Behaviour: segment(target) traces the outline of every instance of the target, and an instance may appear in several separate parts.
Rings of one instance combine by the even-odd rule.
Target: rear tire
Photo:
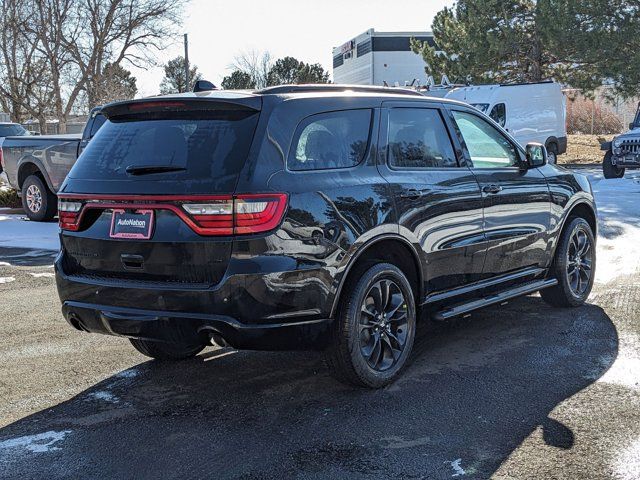
[[[611,151],[607,151],[603,160],[603,170],[604,178],[607,179],[621,178],[624,176],[625,170],[624,168],[620,168],[612,164],[611,159],[612,155]]]
[[[595,241],[590,225],[582,217],[568,218],[567,224],[561,235],[551,269],[551,278],[558,279],[558,284],[540,291],[542,299],[548,304],[558,307],[576,307],[584,304],[590,293],[594,282],[596,258]]]
[[[415,302],[411,285],[402,271],[394,265],[386,263],[361,266],[351,277],[343,292],[339,309],[332,329],[330,343],[325,353],[325,360],[333,376],[343,382],[370,388],[380,388],[392,382],[404,367],[411,352],[415,336],[416,316]]]
[[[36,175],[30,175],[24,182],[21,189],[21,199],[24,211],[30,220],[39,222],[52,220],[55,216],[57,212],[57,200],[56,195],[52,193],[40,177]]]
[[[129,339],[134,348],[144,355],[159,360],[182,360],[194,357],[204,349],[206,345],[201,344],[189,345],[151,341],[140,339]]]

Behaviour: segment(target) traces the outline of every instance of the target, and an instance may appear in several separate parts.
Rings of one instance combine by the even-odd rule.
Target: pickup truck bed
[[[0,145],[2,164],[2,168],[9,184],[22,197],[22,201],[25,212],[31,220],[40,221],[51,220],[57,212],[55,194],[82,151],[105,120],[98,107],[92,111],[82,134],[35,136],[26,136],[6,137]]]

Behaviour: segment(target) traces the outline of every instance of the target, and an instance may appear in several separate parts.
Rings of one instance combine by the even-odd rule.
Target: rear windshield
[[[68,175],[72,179],[109,181],[114,180],[145,181],[188,181],[191,186],[203,185],[217,186],[217,190],[230,190],[243,166],[251,144],[259,113],[252,111],[217,111],[208,113],[205,118],[186,118],[194,115],[180,115],[185,118],[129,118],[125,120],[111,119],[106,121],[93,138]],[[141,167],[170,167],[170,171],[154,171],[150,173],[134,175],[130,173]]]
[[[29,135],[29,132],[20,125],[0,125],[0,137],[15,136],[20,136]]]

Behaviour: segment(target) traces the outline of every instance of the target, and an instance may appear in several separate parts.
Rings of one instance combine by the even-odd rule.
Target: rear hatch
[[[65,274],[106,282],[146,284],[201,288],[219,282],[227,268],[234,235],[242,232],[236,221],[236,209],[273,211],[280,199],[268,195],[238,198],[233,195],[236,183],[250,150],[260,112],[260,97],[246,95],[235,98],[210,99],[192,98],[159,99],[121,103],[105,107],[103,111],[108,120],[91,141],[70,173],[59,194],[60,223],[62,230],[62,266]]]

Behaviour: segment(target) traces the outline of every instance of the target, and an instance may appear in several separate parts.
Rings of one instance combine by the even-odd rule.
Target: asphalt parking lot
[[[27,224],[17,215],[0,215],[0,478],[214,478],[218,479],[349,478],[437,479],[442,478],[601,478],[632,479],[640,477],[640,173],[629,174],[624,180],[602,180],[596,170],[584,170],[591,175],[599,206],[600,232],[596,284],[588,305],[576,310],[552,309],[535,294],[433,329],[421,328],[410,365],[397,383],[378,391],[352,389],[329,378],[318,354],[246,352],[211,347],[195,359],[171,365],[147,360],[122,339],[80,333],[68,327],[61,316],[51,266],[56,241],[52,225]]]

